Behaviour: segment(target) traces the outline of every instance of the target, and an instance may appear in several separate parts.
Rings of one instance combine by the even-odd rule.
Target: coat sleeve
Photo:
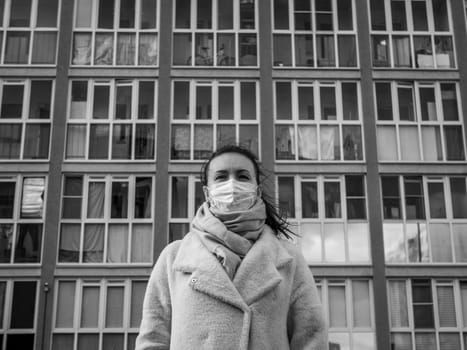
[[[301,253],[297,251],[296,258],[297,263],[294,284],[294,288],[292,293],[290,307],[288,315],[288,331],[290,346],[290,350],[324,350],[328,349],[328,339],[327,328],[320,299],[313,276],[306,263]]]
[[[171,323],[171,317],[172,311],[169,284],[169,278],[168,247],[166,247],[161,254],[154,267],[147,285],[143,303],[142,319],[138,336],[136,340],[135,350],[156,350],[169,349],[170,345]]]

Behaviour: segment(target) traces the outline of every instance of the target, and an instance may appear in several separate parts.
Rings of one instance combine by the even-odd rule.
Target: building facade
[[[467,350],[467,164],[466,160],[467,118],[467,4],[460,0],[0,0],[0,349],[133,349],[141,316],[142,299],[151,268],[165,245],[184,236],[203,197],[198,173],[204,158],[223,144],[238,143],[254,151],[266,171],[265,186],[288,216],[305,257],[317,282],[329,327],[330,349]]]

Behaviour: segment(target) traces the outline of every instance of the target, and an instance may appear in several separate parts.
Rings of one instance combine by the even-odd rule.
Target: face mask
[[[247,210],[253,206],[257,198],[257,185],[247,182],[241,182],[231,179],[227,181],[211,185],[208,189],[208,199],[211,205],[212,206],[222,211],[226,212]]]

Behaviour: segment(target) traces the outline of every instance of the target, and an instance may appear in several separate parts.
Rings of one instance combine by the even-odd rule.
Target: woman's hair
[[[210,164],[213,159],[225,153],[236,153],[244,156],[250,160],[254,167],[255,171],[256,180],[258,184],[261,184],[263,179],[266,178],[265,173],[261,168],[256,157],[249,149],[236,145],[229,144],[224,146],[213,152],[208,160],[203,164],[200,172],[200,176],[202,185],[207,186],[208,173]],[[261,190],[261,196],[266,208],[266,218],[265,222],[273,231],[277,235],[281,234],[290,239],[296,234],[290,230],[285,213],[276,205],[275,206],[274,198],[268,194]]]

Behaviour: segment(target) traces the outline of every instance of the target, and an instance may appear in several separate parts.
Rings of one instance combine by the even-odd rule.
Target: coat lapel
[[[239,267],[233,281],[234,285],[241,295],[246,304],[250,305],[271,291],[279,285],[282,280],[281,275],[278,270],[293,260],[292,258],[282,246],[269,227],[266,226],[264,231],[245,257]]]
[[[243,310],[247,310],[247,306],[235,286],[213,254],[209,252],[195,233],[189,232],[182,241],[173,266],[173,270],[191,274],[190,285],[193,289],[208,295],[221,301]]]

